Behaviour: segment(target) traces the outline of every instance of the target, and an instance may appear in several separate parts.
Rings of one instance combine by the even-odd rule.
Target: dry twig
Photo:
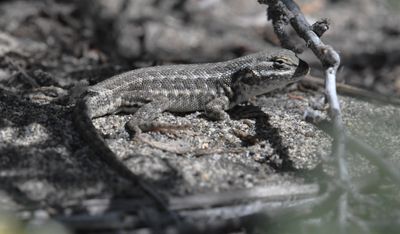
[[[351,215],[349,211],[348,202],[350,195],[357,197],[357,192],[354,187],[349,175],[346,161],[347,147],[346,140],[351,142],[351,151],[356,151],[364,154],[370,162],[374,164],[390,178],[398,184],[400,184],[400,173],[382,158],[380,153],[348,135],[344,126],[341,113],[340,105],[337,94],[336,83],[336,75],[340,62],[340,58],[337,52],[330,46],[323,43],[320,38],[329,27],[327,20],[321,20],[312,25],[309,24],[300,10],[296,3],[291,0],[258,0],[259,3],[268,5],[268,16],[274,26],[275,32],[280,40],[283,47],[299,52],[301,51],[292,41],[283,28],[289,24],[306,43],[307,47],[311,49],[318,59],[320,60],[325,71],[325,89],[327,100],[329,104],[329,115],[332,121],[329,133],[333,137],[332,153],[338,164],[339,180],[336,184],[340,187],[344,188],[337,200],[337,215],[339,227],[342,233],[346,232],[347,223]]]
[[[370,101],[377,101],[382,103],[385,104],[400,105],[400,99],[393,96],[380,94],[367,90],[346,84],[340,83],[337,84],[337,92],[343,95],[346,95],[357,98],[366,99]],[[324,80],[320,78],[309,75],[307,75],[304,79],[300,80],[301,84],[307,85],[311,85],[324,86]]]
[[[337,52],[330,46],[323,43],[320,38],[329,27],[327,20],[323,20],[310,25],[307,21],[296,3],[291,0],[259,0],[260,3],[268,5],[268,16],[274,26],[275,31],[281,41],[282,46],[299,52],[299,49],[296,48],[283,28],[289,23],[296,32],[306,43],[307,47],[309,47],[321,62],[325,70],[325,87],[327,99],[330,107],[329,113],[333,123],[333,136],[332,155],[336,158],[338,163],[339,177],[343,185],[348,187],[351,192],[348,171],[345,158],[346,154],[345,129],[342,118],[341,111],[336,89],[336,73],[340,63],[340,58]],[[348,197],[346,189],[339,198],[338,211],[338,219],[340,228],[344,232],[346,225],[346,215],[348,208]]]

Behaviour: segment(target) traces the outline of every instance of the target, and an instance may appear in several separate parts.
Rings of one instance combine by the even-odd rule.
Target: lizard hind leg
[[[140,135],[142,131],[147,131],[155,127],[157,125],[152,121],[159,116],[159,114],[168,109],[169,105],[169,100],[165,97],[161,97],[146,103],[138,108],[133,108],[135,111],[130,121],[125,125],[129,130],[135,133],[135,137]],[[133,106],[142,101],[134,96],[136,95],[129,95],[129,93],[122,96],[124,105],[129,106]]]
[[[182,141],[172,145],[156,141],[155,141],[146,137],[146,136],[142,134],[141,135],[142,131],[147,131],[155,129],[172,128],[182,128],[182,126],[178,126],[153,122],[153,121],[159,114],[168,109],[170,100],[165,97],[161,97],[154,100],[145,104],[138,108],[134,113],[132,119],[125,125],[130,131],[134,132],[134,138],[151,146],[159,149],[180,154],[191,151],[189,147],[181,146],[183,147],[177,147],[177,145],[185,145]],[[123,101],[126,106],[133,106],[140,102],[144,103],[142,99],[136,97],[130,93],[126,93],[128,94],[121,96],[123,97]],[[125,111],[129,111],[129,108],[124,108]],[[134,108],[130,109],[134,111]]]

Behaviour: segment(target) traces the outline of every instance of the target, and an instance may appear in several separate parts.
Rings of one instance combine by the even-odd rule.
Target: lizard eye
[[[273,64],[274,68],[280,69],[284,68],[287,63],[287,60],[286,60],[282,58],[277,58],[273,61],[274,63]]]

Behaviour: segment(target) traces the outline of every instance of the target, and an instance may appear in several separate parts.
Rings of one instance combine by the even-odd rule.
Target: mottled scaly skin
[[[139,69],[117,75],[88,88],[86,95],[78,102],[74,115],[74,121],[81,134],[86,141],[106,163],[127,178],[139,182],[134,174],[120,162],[98,134],[91,120],[92,118],[123,111],[134,113],[131,121],[128,122],[127,127],[137,132],[146,129],[151,125],[151,121],[164,111],[181,112],[199,111],[204,110],[211,119],[224,119],[229,118],[225,111],[253,96],[262,94],[296,81],[308,72],[308,65],[297,58],[293,52],[280,49],[281,50],[266,51],[223,62],[200,64],[159,66]]]

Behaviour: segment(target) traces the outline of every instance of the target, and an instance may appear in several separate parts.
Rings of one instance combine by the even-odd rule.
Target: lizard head
[[[308,64],[297,57],[292,51],[286,50],[281,50],[271,53],[260,53],[255,60],[251,64],[234,74],[233,85],[238,94],[243,96],[239,98],[242,101],[246,100],[251,97],[269,92],[275,89],[283,87],[300,79],[309,72],[309,68]]]

